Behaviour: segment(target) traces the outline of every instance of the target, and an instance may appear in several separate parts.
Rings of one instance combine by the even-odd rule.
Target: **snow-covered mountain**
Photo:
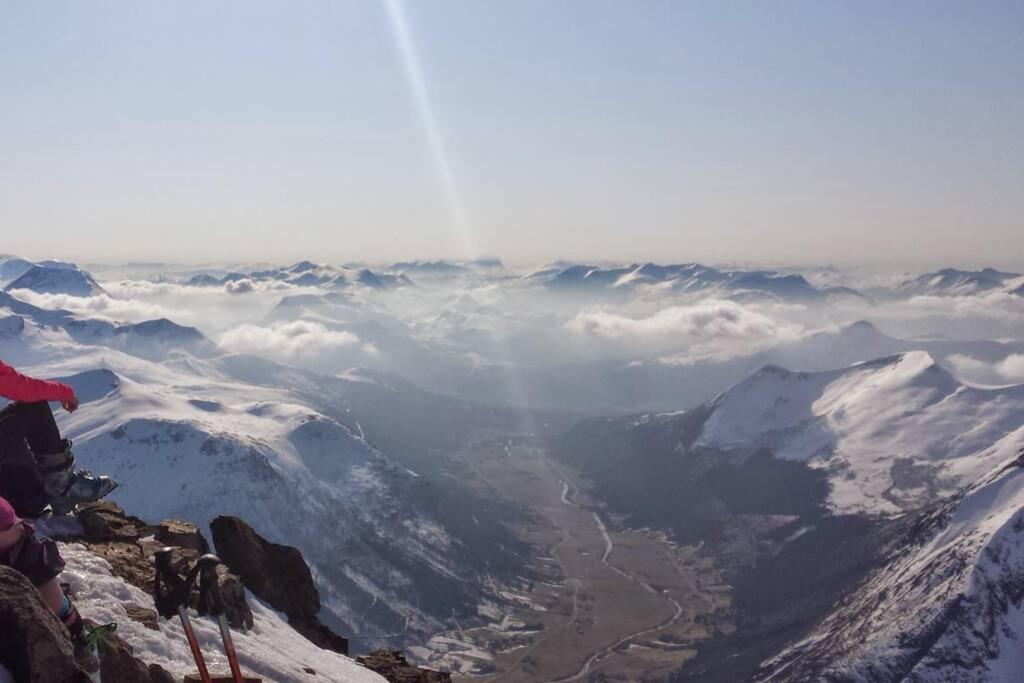
[[[418,438],[415,429],[431,420],[428,395],[413,410],[393,399],[400,387],[366,377],[328,378],[238,356],[201,359],[177,349],[155,362],[124,353],[101,334],[101,347],[23,315],[8,315],[0,341],[0,357],[37,376],[61,377],[75,388],[83,403],[75,415],[60,414],[61,429],[75,440],[76,456],[82,465],[111,475],[122,483],[112,499],[148,520],[177,516],[203,525],[218,514],[243,516],[266,538],[300,547],[310,564],[323,596],[323,619],[358,644],[410,642],[448,627],[449,619],[473,619],[481,601],[494,598],[503,568],[495,570],[487,583],[482,578],[480,548],[475,556],[432,515],[437,509],[451,521],[458,497],[441,506],[431,480],[395,463],[362,436],[358,417],[348,427],[313,406],[318,405],[339,417],[361,416],[369,431],[392,434],[393,442],[410,444],[406,454],[428,448],[432,438]],[[391,393],[367,404],[348,394],[349,387],[367,394]],[[398,426],[403,409],[419,416]],[[75,327],[61,312],[51,312],[54,320]],[[264,386],[245,381],[246,376],[265,380]],[[348,413],[348,403],[361,404],[357,412]],[[468,498],[459,503],[465,515]]]
[[[403,274],[377,273],[366,268],[353,268],[313,263],[309,261],[301,261],[289,267],[264,269],[244,272],[232,272],[219,276],[208,273],[200,273],[186,280],[185,284],[198,287],[223,286],[234,292],[243,292],[254,283],[263,282],[276,282],[301,287],[321,287],[331,290],[339,290],[355,287],[363,287],[373,289],[384,289],[407,286],[412,286],[413,282]]]
[[[81,297],[87,297],[105,293],[102,287],[94,280],[90,274],[70,264],[51,264],[38,264],[33,266],[6,286],[5,291],[12,291],[24,289],[43,294],[64,294]]]
[[[4,285],[20,277],[33,267],[34,264],[30,261],[19,257],[6,255],[0,255],[0,285]]]
[[[620,419],[614,422],[626,439],[631,432],[640,444],[655,431],[684,458],[689,451],[711,450],[738,461],[765,450],[778,460],[804,463],[825,475],[829,485],[829,503],[833,511],[895,514],[931,503],[976,480],[993,465],[1024,446],[1024,386],[985,388],[963,385],[926,352],[915,351],[824,372],[791,372],[777,366],[766,366],[702,406],[691,411]]]
[[[176,368],[155,365],[108,350],[90,352],[78,349],[40,374],[60,375],[77,390],[84,403],[80,412],[60,418],[63,430],[76,442],[76,456],[83,465],[109,474],[122,483],[112,499],[146,519],[186,518],[203,525],[219,514],[241,515],[269,539],[301,548],[322,588],[324,618],[359,643],[395,641],[438,629],[452,614],[475,614],[478,582],[458,543],[429,516],[431,494],[428,482],[393,462],[349,428],[304,405],[283,401],[280,390],[255,387],[220,377],[199,376],[184,371],[190,364],[183,358]],[[69,375],[69,371],[98,366],[108,368]]]
[[[733,452],[769,449],[777,458],[806,462],[829,473],[832,507],[838,511],[897,512],[922,506],[976,480],[985,471],[1024,445],[1024,386],[981,388],[962,384],[925,352],[911,352],[830,372],[794,373],[769,365],[715,399],[694,445]]]
[[[621,267],[605,268],[587,265],[574,265],[558,270],[544,270],[531,274],[530,278],[543,280],[547,287],[554,290],[625,290],[641,287],[656,287],[670,293],[718,292],[730,296],[764,295],[786,300],[818,300],[828,296],[842,295],[859,297],[859,293],[847,288],[820,289],[814,286],[801,275],[783,274],[772,271],[723,271],[696,263],[668,265],[645,263]]]
[[[894,289],[897,293],[908,295],[956,296],[973,295],[991,291],[1020,288],[1024,286],[1024,275],[988,268],[972,271],[962,270],[954,268],[947,268],[927,273],[901,283]]]
[[[1024,635],[1024,452],[1002,463],[949,500],[919,515],[888,563],[863,582],[800,639],[763,664],[758,680],[779,682],[817,680],[873,683],[969,681],[973,683],[1009,683],[1020,680],[1024,665],[1024,653],[1019,644]]]
[[[199,357],[208,357],[218,352],[216,345],[195,328],[182,326],[166,319],[153,320],[136,323],[118,324],[103,320],[80,318],[68,311],[59,309],[44,309],[25,302],[5,292],[0,292],[0,314],[7,313],[12,315],[10,325],[20,325],[18,332],[24,331],[24,321],[31,321],[38,329],[53,328],[64,330],[71,339],[86,345],[100,345],[118,349],[129,354],[152,360],[161,360],[173,351],[185,351]]]

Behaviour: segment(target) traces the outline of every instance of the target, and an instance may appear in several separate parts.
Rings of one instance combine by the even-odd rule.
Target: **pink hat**
[[[0,496],[0,532],[7,531],[22,521],[16,514],[14,510],[7,500]]]

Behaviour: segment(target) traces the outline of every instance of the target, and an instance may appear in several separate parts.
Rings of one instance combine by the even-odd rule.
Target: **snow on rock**
[[[763,665],[762,681],[840,680],[884,683],[888,681],[1002,683],[1019,681],[1024,662],[1021,640],[1024,636],[1024,453],[1000,466],[951,501],[921,515],[899,554],[860,586],[806,636]]]
[[[8,284],[5,290],[10,291],[24,289],[43,294],[65,294],[73,296],[86,297],[105,293],[103,289],[88,273],[68,264],[40,264],[32,267],[19,277]]]
[[[157,631],[129,618],[126,609],[130,607],[153,609],[152,596],[111,574],[108,563],[77,544],[61,544],[61,551],[68,565],[59,580],[70,584],[78,607],[84,616],[99,623],[117,622],[119,635],[133,647],[134,655],[146,664],[159,664],[179,679],[196,668],[179,620],[159,620]],[[246,595],[252,609],[255,625],[249,633],[231,632],[243,671],[273,682],[328,681],[343,683],[380,683],[383,678],[339,654],[320,649],[293,630],[284,618],[265,606],[251,594]],[[211,618],[200,618],[192,611],[192,621],[211,672],[227,673],[229,669],[216,623]]]
[[[748,452],[767,447],[779,458],[805,461],[829,471],[832,489],[830,502],[836,511],[897,513],[938,499],[973,481],[1024,442],[1024,387],[982,388],[961,384],[926,352],[911,352],[830,372],[796,373],[769,365],[722,394],[710,404],[711,412],[696,442],[697,446]]]

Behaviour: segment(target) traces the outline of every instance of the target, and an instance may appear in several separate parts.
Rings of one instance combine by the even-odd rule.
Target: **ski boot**
[[[59,516],[69,514],[77,505],[98,501],[111,493],[117,486],[117,482],[109,477],[93,475],[89,470],[74,470],[75,459],[71,451],[71,440],[64,440],[65,446],[64,451],[54,454],[36,457],[43,480],[44,489],[50,501],[50,506],[54,514]]]
[[[69,590],[63,586],[65,593],[65,607],[66,613],[61,618],[71,637],[71,641],[74,649],[73,655],[78,665],[92,681],[100,682],[101,663],[98,652],[98,642],[107,635],[116,629],[116,624],[108,624],[93,628],[88,628],[81,615],[70,601]]]

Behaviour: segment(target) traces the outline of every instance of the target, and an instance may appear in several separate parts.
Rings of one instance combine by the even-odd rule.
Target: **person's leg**
[[[0,462],[21,463],[32,462],[32,454],[59,452],[64,448],[53,416],[47,404],[30,404],[14,402],[0,410]],[[26,443],[32,448],[30,452],[26,447]]]
[[[19,514],[28,517],[38,516],[49,502],[35,458],[27,443],[28,434],[32,432],[34,442],[52,445],[52,432],[48,434],[45,419],[40,419],[38,409],[26,409],[25,406],[32,404],[12,403],[0,410],[0,494],[9,500]],[[53,422],[52,431],[57,431],[51,412],[48,421]]]
[[[27,442],[33,453],[40,455],[55,453],[63,450],[65,446],[49,404],[45,402],[26,403],[22,402],[9,403],[0,413],[0,432],[7,443]]]
[[[57,578],[52,578],[38,588],[47,604],[56,615],[63,618],[61,614],[65,609],[67,598]]]
[[[26,442],[31,449],[47,501],[56,514],[67,514],[78,504],[100,500],[116,488],[116,483],[108,477],[93,475],[86,471],[74,469],[75,463],[70,440],[62,439],[48,402],[33,403],[14,403],[4,410],[4,419],[7,423],[6,432],[12,444],[20,444],[23,451]],[[12,446],[9,450],[18,450]]]
[[[55,578],[38,587],[46,603],[65,626],[68,630],[75,649],[74,654],[76,660],[83,670],[90,674],[99,671],[100,663],[95,652],[86,639],[85,626],[81,615],[61,586],[58,579]]]

